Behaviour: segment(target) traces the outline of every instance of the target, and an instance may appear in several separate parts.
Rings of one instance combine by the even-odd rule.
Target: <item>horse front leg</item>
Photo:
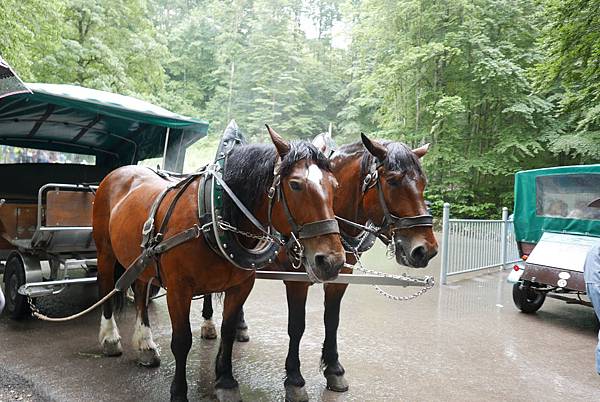
[[[301,402],[308,401],[308,394],[305,388],[305,381],[300,370],[299,347],[305,328],[305,310],[308,288],[308,284],[299,282],[285,282],[288,308],[288,324],[289,346],[285,365],[286,373],[286,378],[284,384],[286,392],[286,402]]]
[[[237,326],[241,309],[247,298],[254,284],[254,275],[238,286],[228,289],[225,293],[225,298],[223,310],[223,319],[221,327],[221,341],[216,361],[215,371],[216,375],[215,392],[217,397],[220,402],[236,402],[241,401],[241,397],[238,383],[233,376],[232,369],[232,349],[235,338]]]
[[[156,367],[160,365],[160,356],[150,328],[148,313],[147,298],[147,287],[148,285],[139,280],[134,283],[134,290],[136,310],[136,322],[131,344],[138,350],[138,364],[145,367]]]
[[[202,315],[204,320],[201,327],[201,338],[206,339],[212,340],[217,338],[217,332],[216,327],[212,319],[213,315],[212,294],[209,293],[204,296],[203,301],[203,306]]]
[[[168,308],[172,326],[172,332],[171,349],[175,359],[176,366],[175,373],[170,390],[172,402],[177,401],[187,401],[186,363],[188,354],[192,344],[192,335],[189,317],[192,297],[192,293],[190,289],[179,288],[175,287],[169,287],[167,293],[167,298]]]
[[[344,392],[348,390],[349,386],[347,381],[344,376],[345,371],[338,358],[337,343],[337,332],[339,324],[340,307],[343,296],[347,287],[347,284],[325,284],[325,310],[324,314],[325,334],[325,338],[322,351],[321,365],[324,370],[324,375],[327,381],[327,388],[333,391],[340,392]]]

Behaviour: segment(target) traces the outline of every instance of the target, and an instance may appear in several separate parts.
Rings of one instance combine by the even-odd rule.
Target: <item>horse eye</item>
[[[302,186],[300,182],[296,181],[290,181],[289,184],[290,188],[294,191],[300,191],[302,190]]]

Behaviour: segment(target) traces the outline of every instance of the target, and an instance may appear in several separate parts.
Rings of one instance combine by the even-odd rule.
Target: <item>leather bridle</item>
[[[382,162],[372,164],[371,169],[363,181],[362,188],[362,194],[363,198],[370,189],[375,187],[378,194],[379,203],[383,213],[383,221],[375,228],[359,224],[338,216],[335,217],[342,222],[357,229],[371,233],[381,240],[384,244],[389,245],[394,239],[396,230],[407,229],[417,227],[433,227],[433,216],[429,214],[401,217],[394,215],[390,212],[385,199],[378,172],[378,169],[383,166]],[[350,237],[342,232],[342,237]]]
[[[273,207],[276,201],[280,201],[282,205],[285,216],[291,228],[290,238],[285,240],[287,253],[294,268],[298,269],[302,264],[304,248],[300,240],[307,239],[329,234],[340,234],[339,226],[336,219],[331,219],[319,220],[307,223],[301,225],[297,224],[289,208],[281,182],[281,160],[279,157],[275,164],[273,181],[268,193],[269,202],[268,213],[269,229],[273,228],[272,221],[272,213]]]

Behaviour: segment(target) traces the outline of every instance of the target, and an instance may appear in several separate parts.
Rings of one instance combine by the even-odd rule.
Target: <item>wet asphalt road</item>
[[[309,293],[307,309],[307,329],[301,345],[302,369],[311,401],[498,401],[565,400],[588,401],[600,400],[600,377],[594,371],[594,350],[597,330],[592,309],[549,299],[536,315],[520,314],[513,306],[510,285],[505,282],[506,273],[495,272],[455,282],[448,286],[438,286],[418,299],[408,302],[394,302],[379,296],[371,287],[355,285],[349,289],[344,300],[339,335],[340,360],[345,367],[350,390],[343,395],[325,390],[325,380],[319,370],[319,360],[324,331],[322,323],[323,288],[314,285]],[[169,349],[170,327],[165,301],[161,299],[154,302],[150,310],[155,340],[161,345],[162,365],[154,370],[138,367],[130,343],[135,317],[134,308],[129,304],[117,320],[123,337],[124,355],[117,358],[102,358],[97,339],[100,311],[68,324],[55,324],[29,320],[16,322],[0,317],[0,400],[112,401],[167,401],[175,362]],[[283,401],[284,363],[288,341],[284,286],[281,282],[259,281],[247,302],[246,316],[250,329],[251,342],[234,346],[234,372],[245,401]],[[213,364],[219,342],[200,339],[201,301],[195,301],[192,315],[194,342],[188,361],[189,398],[196,401],[213,400]],[[43,305],[44,312],[63,316],[77,311],[94,300],[95,287],[89,287],[71,291]],[[388,272],[397,272],[380,248],[366,257],[367,264],[374,268],[388,267]],[[439,263],[435,261],[426,271],[409,270],[410,274],[433,273],[438,277]],[[417,289],[387,289],[394,294],[405,295]],[[215,316],[219,324],[220,305]]]

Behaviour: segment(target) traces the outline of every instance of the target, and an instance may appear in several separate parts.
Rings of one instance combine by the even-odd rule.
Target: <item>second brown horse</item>
[[[438,246],[431,225],[388,225],[386,213],[397,220],[418,218],[428,215],[423,194],[427,181],[419,160],[427,153],[428,145],[412,150],[400,142],[379,142],[362,135],[362,141],[342,147],[331,156],[331,168],[339,183],[339,188],[335,195],[334,210],[338,216],[363,225],[370,221],[383,229],[383,235],[394,243],[395,257],[399,264],[418,268],[425,267],[436,254]],[[309,284],[300,282],[286,282],[288,313],[289,348],[285,364],[286,373],[285,386],[287,402],[302,402],[308,400],[304,379],[300,370],[299,348],[305,327],[305,307]],[[325,284],[325,310],[324,315],[325,333],[321,361],[328,389],[344,393],[348,388],[344,369],[339,361],[337,345],[337,330],[339,325],[340,307],[347,285],[341,284]],[[216,331],[211,319],[212,313],[211,299],[207,297],[204,301],[202,337],[216,338]],[[236,338],[241,341],[248,341],[247,328],[241,312]],[[340,226],[346,238],[359,235],[360,231],[342,222]],[[284,270],[289,269],[289,264],[282,259],[274,269]],[[356,263],[351,253],[348,257],[348,263]],[[351,273],[347,268],[342,272]]]

